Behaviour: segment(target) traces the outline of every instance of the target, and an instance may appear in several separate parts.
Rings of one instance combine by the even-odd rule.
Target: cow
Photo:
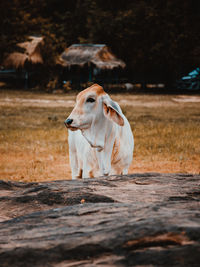
[[[128,174],[128,169],[133,159],[134,139],[130,125],[117,102],[113,101],[100,85],[94,83],[93,85],[79,93],[76,98],[76,104],[68,118],[65,121],[65,126],[69,129],[68,133],[69,153],[70,162],[72,175],[72,179],[105,176],[117,174]]]

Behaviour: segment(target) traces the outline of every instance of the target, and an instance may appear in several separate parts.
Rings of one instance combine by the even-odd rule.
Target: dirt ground
[[[1,94],[0,102],[0,106],[13,106],[36,107],[73,107],[75,103],[75,94],[65,95],[58,95],[60,94],[55,95],[43,94],[39,95],[37,94],[24,92],[20,93],[20,98],[16,92],[12,95],[8,92],[7,94],[6,92]],[[147,97],[139,95],[121,94],[116,94],[112,96],[120,105],[129,105],[137,107],[137,106],[152,107],[157,107],[164,106],[166,107],[177,106],[177,103],[200,103],[200,96],[178,95],[174,96],[170,96],[162,95],[164,96],[156,95],[150,95]]]
[[[24,181],[40,181],[62,179],[70,179],[71,176],[70,171],[68,155],[67,132],[63,124],[64,121],[74,106],[76,93],[64,94],[52,94],[18,91],[10,91],[0,90],[0,179]],[[133,162],[128,173],[147,172],[161,172],[166,173],[177,172],[200,173],[200,95],[155,95],[113,94],[111,97],[120,104],[132,127],[135,139],[135,148]]]

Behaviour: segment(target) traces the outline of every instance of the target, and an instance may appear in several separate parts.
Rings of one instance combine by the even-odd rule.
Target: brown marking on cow
[[[95,84],[86,89],[82,91],[78,94],[76,99],[77,105],[75,108],[75,110],[76,114],[80,114],[80,115],[84,114],[83,106],[86,100],[86,98],[91,92],[91,94],[94,93],[94,96],[98,98],[99,96],[104,95],[106,94],[102,87],[97,84]],[[97,106],[97,103],[96,104]]]
[[[94,175],[92,169],[89,173],[89,177],[92,178],[94,178]]]
[[[119,153],[120,145],[120,139],[117,140],[115,139],[113,146],[112,154],[111,159],[112,164],[116,164],[115,165],[120,162],[120,157],[118,157]]]
[[[82,179],[83,170],[81,169],[80,168],[79,173],[76,178]]]
[[[92,93],[92,92],[96,93],[97,97],[103,95],[105,95],[106,94],[102,87],[101,86],[97,84],[93,84],[93,85],[82,91],[77,95],[77,101],[80,101],[80,99],[82,103],[82,101],[84,102],[86,94],[90,92]],[[83,101],[82,99],[83,97]]]

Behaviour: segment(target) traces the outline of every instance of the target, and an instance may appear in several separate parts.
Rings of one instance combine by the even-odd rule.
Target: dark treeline
[[[46,37],[45,58],[46,66],[51,66],[56,55],[63,51],[64,48],[75,43],[104,43],[108,45],[116,55],[127,63],[129,77],[140,80],[157,79],[165,82],[171,81],[180,75],[200,65],[200,1],[188,0],[79,0],[15,0],[11,1],[5,0],[0,0],[0,28],[1,26],[0,58],[1,62],[4,54],[13,50],[17,42],[24,41],[24,38],[30,35],[42,35]]]

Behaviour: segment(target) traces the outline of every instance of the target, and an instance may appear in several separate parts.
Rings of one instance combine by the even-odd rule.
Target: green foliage
[[[4,54],[15,49],[15,44],[25,39],[29,35],[41,35],[45,37],[45,47],[44,51],[45,65],[47,68],[53,66],[56,56],[66,47],[74,43],[104,43],[111,47],[118,57],[124,59],[132,76],[142,80],[149,79],[152,77],[166,81],[174,78],[178,74],[188,71],[200,64],[200,40],[199,36],[200,16],[200,3],[195,1],[181,0],[149,0],[127,1],[115,0],[87,0],[83,1],[79,0],[46,0],[42,1],[38,0],[15,0],[11,1],[1,0],[0,5],[0,63]]]

